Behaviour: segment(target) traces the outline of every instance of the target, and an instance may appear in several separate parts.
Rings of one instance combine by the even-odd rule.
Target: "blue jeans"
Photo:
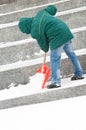
[[[70,41],[69,41],[60,47],[56,49],[52,50],[51,51],[50,55],[51,67],[51,80],[53,84],[60,84],[61,83],[60,74],[60,63],[62,50],[66,51],[65,52],[72,62],[74,67],[74,72],[75,76],[82,76],[83,75],[83,71],[79,61],[76,55],[73,50],[72,46],[72,42]]]

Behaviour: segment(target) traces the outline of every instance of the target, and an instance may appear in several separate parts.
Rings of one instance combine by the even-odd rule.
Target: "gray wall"
[[[15,2],[18,0],[0,0],[0,4],[5,4]]]

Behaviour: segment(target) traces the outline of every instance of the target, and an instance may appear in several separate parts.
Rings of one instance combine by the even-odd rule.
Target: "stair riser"
[[[11,4],[1,5],[0,8],[0,12],[1,14],[6,13],[7,13],[20,10],[22,9],[35,7],[36,6],[42,6],[44,4],[50,3],[48,1],[50,0],[46,1],[48,0],[43,0],[42,2],[38,2],[39,1],[37,0],[37,3],[35,0],[36,3],[32,3],[32,0],[31,2],[30,0],[28,5],[25,1],[22,5],[21,1],[19,4],[19,2],[9,3]],[[53,0],[53,2],[57,2],[57,0]],[[61,1],[58,1],[58,4],[60,2],[61,4]],[[62,0],[63,2],[64,4],[64,1]],[[82,1],[83,1],[84,0],[82,0]],[[52,1],[51,2],[52,4]]]
[[[0,42],[2,42],[15,41],[25,39],[31,36],[24,34],[21,32],[20,31],[17,25],[15,26],[14,26],[3,28],[0,29],[0,36],[1,34]],[[61,16],[58,16],[59,18],[66,22],[71,29],[80,27],[85,26],[86,26],[86,22],[84,18],[86,17],[86,11],[80,11],[82,12],[72,13],[74,14],[69,14]],[[77,22],[78,21],[80,22]]]
[[[40,6],[36,8],[31,8],[29,9],[28,7],[26,11],[23,11],[23,10],[19,12],[20,11],[16,12],[12,12],[1,15],[0,16],[0,24],[3,23],[1,24],[6,23],[7,20],[8,24],[10,22],[16,21],[22,17],[26,16],[31,17],[35,15],[39,10],[45,8],[47,5],[43,6]],[[77,1],[77,2],[73,0],[74,1],[69,1],[60,3],[56,3],[54,4],[57,8],[59,13],[61,11],[68,10],[76,8],[81,7],[86,5],[86,2],[85,1],[80,3],[80,2]]]
[[[9,108],[21,106],[34,104],[48,102],[58,100],[70,98],[75,97],[86,95],[86,85],[81,85],[77,86],[69,88],[59,89],[46,92],[42,93],[40,93],[32,95],[20,97],[12,99],[8,99],[6,100],[0,101],[0,109],[4,109]]]
[[[1,56],[0,61],[0,65],[10,64],[15,62],[29,60],[38,58],[43,56],[44,55],[40,54],[40,49],[37,43],[37,42],[32,40],[32,42],[30,42],[23,44],[12,46],[0,48],[0,54]],[[83,49],[81,48],[86,48],[86,40],[85,35],[86,37],[86,31],[82,31],[84,32],[78,32],[74,34],[74,38],[72,43],[73,43],[74,50]],[[36,55],[37,52],[39,55]]]
[[[0,89],[4,89],[9,87],[8,86],[12,83],[19,84],[25,84],[29,82],[29,77],[30,77],[36,73],[36,71],[39,67],[40,66],[42,65],[40,64],[35,64],[37,65],[33,65],[19,68],[15,68],[11,70],[11,69],[9,70],[0,72]],[[73,67],[69,60],[66,58],[64,59],[62,59],[61,62],[62,66],[61,64],[61,73],[62,77],[67,77],[67,76],[72,74],[73,72]],[[84,71],[85,74],[86,72],[86,55],[81,55],[83,56],[79,56],[80,61]],[[47,63],[50,68],[50,62],[47,62]]]

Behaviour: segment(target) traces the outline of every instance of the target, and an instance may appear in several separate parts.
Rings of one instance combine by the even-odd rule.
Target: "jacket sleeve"
[[[47,38],[45,37],[42,38],[41,36],[37,39],[36,39],[38,43],[38,44],[40,47],[44,52],[48,52],[49,48],[49,43]]]

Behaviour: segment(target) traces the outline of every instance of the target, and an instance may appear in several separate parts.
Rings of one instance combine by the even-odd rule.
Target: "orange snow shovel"
[[[45,74],[44,75],[44,79],[43,79],[41,88],[43,89],[44,88],[46,83],[48,80],[50,76],[50,70],[48,66],[46,64],[46,53],[44,54],[44,58],[43,65],[42,66],[38,68],[37,73]]]

